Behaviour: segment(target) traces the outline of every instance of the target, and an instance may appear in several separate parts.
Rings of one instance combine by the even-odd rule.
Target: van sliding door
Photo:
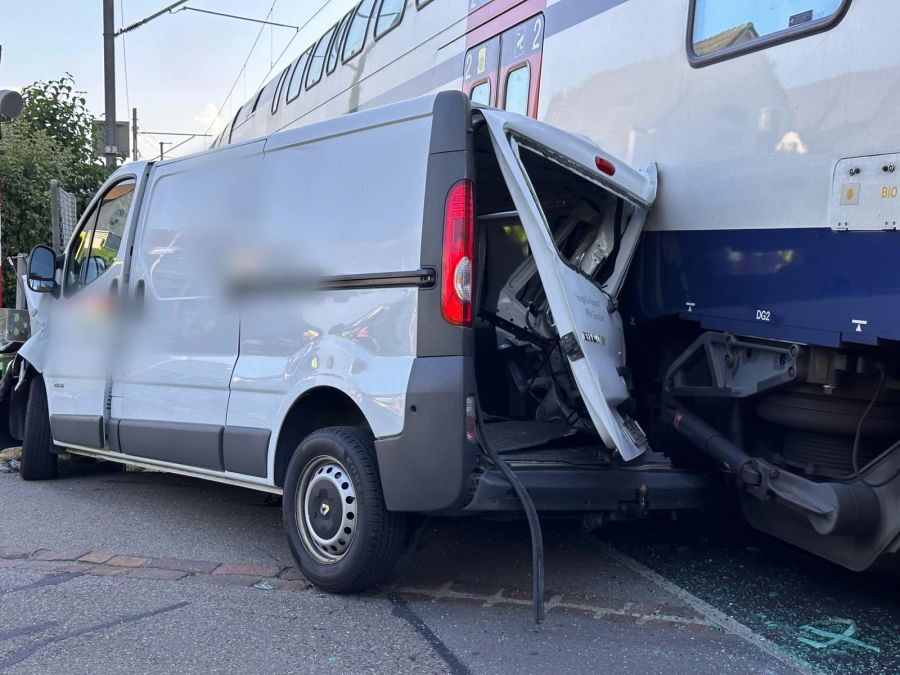
[[[573,374],[591,418],[604,443],[628,461],[640,456],[647,448],[647,438],[624,408],[630,397],[625,377],[625,348],[622,321],[615,304],[643,228],[646,215],[656,196],[656,166],[650,166],[639,173],[606,155],[590,141],[528,119],[494,110],[482,110],[504,178],[522,222],[551,310],[562,348],[567,354]],[[577,194],[586,180],[595,193],[598,187],[614,207],[608,245],[603,240],[603,228],[591,245],[576,252],[560,250],[547,215],[552,205],[541,198],[544,193]]]
[[[121,370],[113,379],[111,406],[121,452],[149,459],[217,471],[225,470],[222,444],[228,440],[225,427],[232,373],[237,359],[240,327],[238,312],[226,294],[226,270],[257,225],[256,214],[260,193],[255,184],[261,166],[263,141],[230,147],[211,155],[201,155],[155,166],[135,240],[128,292],[136,316],[125,339]]]

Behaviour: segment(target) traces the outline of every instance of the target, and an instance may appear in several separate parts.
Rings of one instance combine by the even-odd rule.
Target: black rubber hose
[[[533,576],[533,609],[535,623],[539,624],[543,622],[545,614],[544,607],[544,555],[542,533],[538,514],[533,502],[527,490],[515,473],[491,444],[484,430],[480,404],[476,396],[477,420],[477,430],[481,446],[509,483],[518,497],[526,514],[531,535],[532,550]]]
[[[862,435],[864,425],[872,409],[876,403],[884,387],[886,379],[886,375],[883,369],[881,369],[879,382],[872,398],[863,413],[858,423],[855,433],[851,454],[851,458],[853,470],[853,477],[868,487],[873,488],[881,488],[886,486],[900,477],[900,468],[891,477],[879,482],[871,482],[861,475],[858,459],[859,447]],[[887,455],[896,445],[878,457],[879,459]]]

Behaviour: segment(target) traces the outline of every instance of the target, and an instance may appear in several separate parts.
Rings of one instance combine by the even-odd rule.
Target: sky
[[[261,84],[271,78],[354,5],[357,0],[273,0],[250,0],[191,0],[184,6],[264,19],[272,8],[271,21],[298,26],[310,21],[299,34],[293,29],[267,26],[188,11],[163,15],[149,24],[116,39],[117,119],[131,120],[131,107],[138,108],[138,128],[148,132],[216,133]],[[102,0],[0,0],[0,43],[3,55],[0,64],[0,89],[18,89],[37,80],[57,79],[68,71],[74,77],[77,88],[86,91],[89,109],[98,117],[104,112],[102,13]],[[175,0],[115,0],[116,27],[127,26],[171,4]],[[159,141],[180,142],[185,138],[155,134],[141,134],[138,147],[142,157],[159,156]],[[203,149],[212,139],[198,138],[173,151],[171,157]],[[260,38],[251,54],[256,35]],[[232,95],[227,94],[237,79]]]

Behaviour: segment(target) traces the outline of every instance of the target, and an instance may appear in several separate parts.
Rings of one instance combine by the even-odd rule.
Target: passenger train
[[[654,445],[681,465],[709,469],[702,452],[721,445],[757,463],[731,462],[729,480],[742,485],[739,498],[745,517],[757,528],[849,568],[861,570],[893,558],[900,547],[900,318],[898,309],[900,242],[900,127],[894,118],[900,98],[900,56],[891,27],[900,25],[900,3],[889,0],[363,0],[242,106],[213,144],[221,146],[362,109],[446,89],[463,89],[476,102],[526,114],[596,140],[603,148],[635,168],[656,161],[661,183],[621,303],[640,418]]]

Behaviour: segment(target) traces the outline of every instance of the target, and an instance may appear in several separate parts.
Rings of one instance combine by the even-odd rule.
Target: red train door
[[[533,117],[537,116],[545,22],[543,12],[546,7],[546,0],[469,0],[470,5],[463,79],[464,90],[476,102],[487,104]]]

